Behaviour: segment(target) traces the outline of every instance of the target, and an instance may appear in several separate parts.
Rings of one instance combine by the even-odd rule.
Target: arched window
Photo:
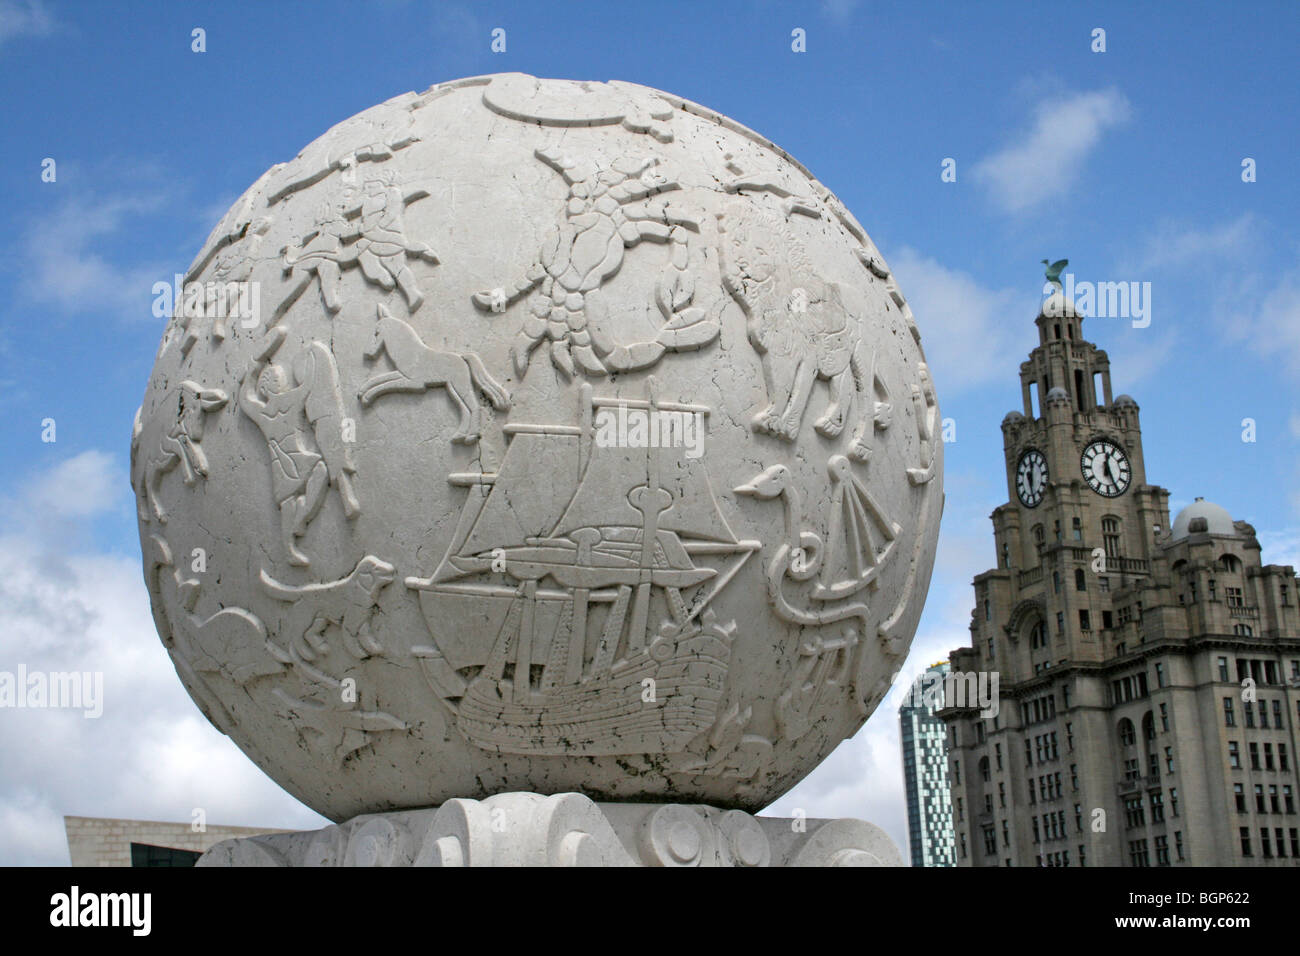
[[[1230,573],[1235,573],[1241,570],[1241,561],[1232,554],[1223,554],[1219,560],[1219,563],[1223,570]]]
[[[1125,718],[1118,723],[1118,731],[1119,741],[1122,746],[1126,747],[1135,745],[1136,741],[1136,735],[1134,726],[1131,719]]]
[[[1077,591],[1086,591],[1086,583],[1085,574],[1082,569],[1075,569],[1075,586]]]
[[[1103,516],[1102,521],[1103,543],[1105,553],[1107,557],[1120,557],[1120,552],[1121,521],[1117,516]]]

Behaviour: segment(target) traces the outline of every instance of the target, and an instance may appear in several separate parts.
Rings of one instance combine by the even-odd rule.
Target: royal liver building
[[[1291,566],[1262,565],[1254,527],[1199,497],[1169,523],[1167,490],[1147,482],[1137,403],[1125,394],[1112,399],[1108,357],[1080,334],[1082,318],[1057,288],[1036,319],[1040,342],[1021,366],[1023,412],[1011,411],[1002,422],[1009,500],[992,513],[998,567],[976,576],[970,646],[950,654],[954,672],[998,671],[1001,702],[996,716],[982,718],[975,707],[947,707],[939,714],[947,725],[957,865],[1125,866],[1300,865],[1300,817],[1297,812],[1300,705],[1300,584]]]

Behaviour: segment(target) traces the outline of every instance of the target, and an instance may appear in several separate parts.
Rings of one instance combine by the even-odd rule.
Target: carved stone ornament
[[[942,420],[915,321],[881,254],[842,203],[785,152],[732,120],[672,95],[625,83],[583,83],[508,74],[465,79],[398,97],[343,122],[256,182],[220,222],[189,269],[134,427],[132,472],[155,622],[182,681],[208,718],[290,793],[336,822],[369,814],[298,849],[326,860],[473,863],[511,853],[563,861],[716,862],[867,861],[853,834],[783,843],[748,816],[789,790],[869,717],[904,660],[928,590],[942,505]],[[502,807],[518,840],[505,851],[491,815]],[[389,812],[441,806],[433,826]],[[642,817],[591,800],[645,802]],[[256,844],[269,860],[295,854],[271,840]]]
[[[576,792],[550,795],[511,791],[483,800],[451,799],[437,809],[362,815],[343,824],[309,832],[281,833],[228,840],[214,846],[198,861],[197,866],[320,867],[481,867],[485,866],[622,867],[743,867],[902,866],[901,855],[881,828],[859,820],[754,817],[742,811],[683,804],[597,803]]]

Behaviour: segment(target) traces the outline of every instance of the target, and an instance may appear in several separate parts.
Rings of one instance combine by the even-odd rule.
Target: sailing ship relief
[[[681,447],[629,447],[596,441],[593,420],[603,411],[707,415],[708,407],[658,401],[653,377],[648,400],[593,397],[591,385],[583,385],[578,426],[513,422],[505,426],[508,444],[497,473],[452,474],[449,481],[470,488],[450,549],[430,579],[408,578],[439,647],[422,649],[426,672],[456,716],[460,731],[480,748],[505,753],[584,756],[677,752],[716,723],[730,660],[732,625],[720,625],[709,606],[762,543],[738,540],[719,510],[702,460]],[[490,648],[457,645],[462,634],[496,633]]]

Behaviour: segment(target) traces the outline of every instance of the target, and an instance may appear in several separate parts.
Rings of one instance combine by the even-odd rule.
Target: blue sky
[[[1269,561],[1300,564],[1300,180],[1296,166],[1300,86],[1293,77],[1300,18],[1294,3],[1097,4],[1067,11],[1028,3],[657,3],[616,11],[597,3],[83,3],[0,0],[0,93],[8,146],[0,152],[5,217],[0,282],[0,668],[101,669],[123,704],[95,722],[72,715],[0,714],[0,862],[63,862],[62,813],[184,820],[200,805],[214,822],[311,827],[319,820],[268,781],[190,705],[151,629],[127,474],[129,432],[163,328],[151,313],[152,285],[184,270],[222,212],[269,165],[286,160],[336,122],[394,95],[463,76],[512,71],[579,79],[623,79],[667,90],[735,117],[790,151],[855,212],[894,269],[919,321],[941,404],[958,437],[946,450],[947,505],[934,584],[905,678],[966,640],[971,577],[994,562],[988,513],[1006,498],[998,422],[1019,403],[1018,365],[1034,343],[1042,259],[1068,257],[1077,280],[1151,282],[1151,325],[1095,317],[1083,330],[1111,355],[1113,386],[1141,404],[1148,480],[1171,489],[1174,509],[1202,494],[1257,526]],[[906,846],[893,696],[858,735],[772,810],[872,818]],[[490,52],[491,30],[506,29],[506,52]],[[206,53],[191,51],[193,28],[206,30]],[[1105,29],[1106,52],[1091,51],[1093,28]],[[1256,442],[1242,442],[1242,419],[1255,419]],[[944,159],[956,160],[956,182],[940,181]],[[1256,161],[1257,182],[1241,181],[1245,157]],[[56,442],[40,440],[45,418],[56,420]],[[55,159],[57,180],[42,182],[43,159]],[[806,31],[806,52],[791,51],[794,29]]]

